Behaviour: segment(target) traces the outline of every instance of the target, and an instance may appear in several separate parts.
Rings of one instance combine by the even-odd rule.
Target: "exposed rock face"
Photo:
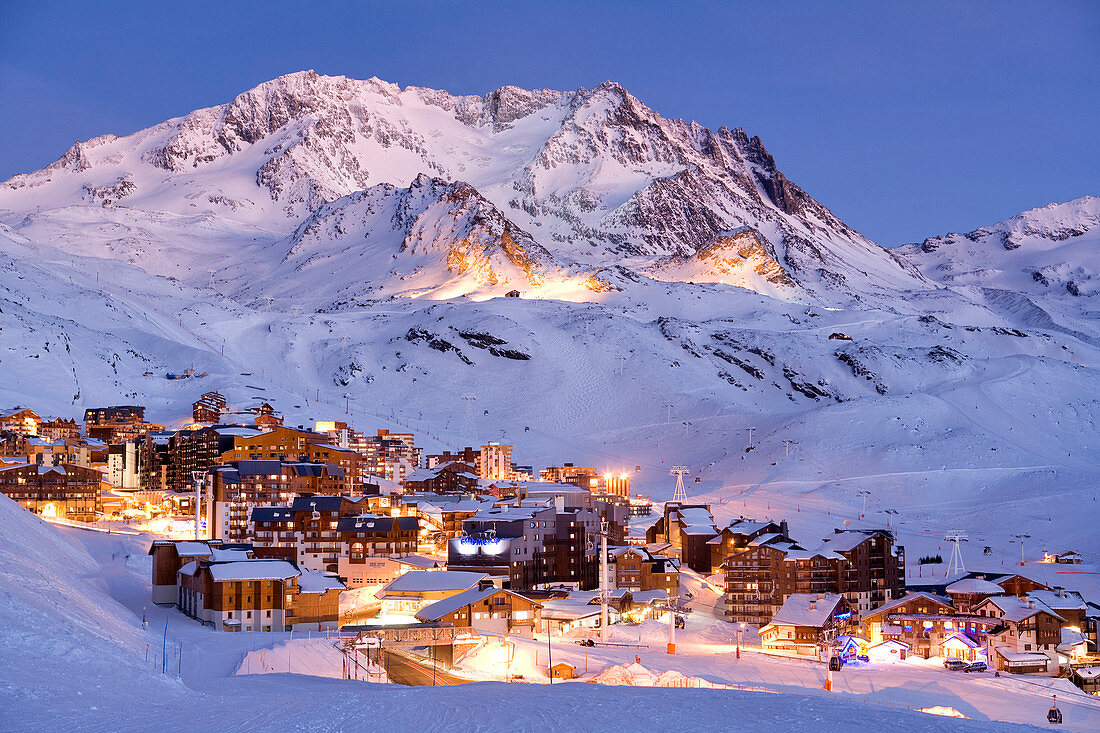
[[[760,290],[761,281],[775,287],[779,291],[796,288],[796,283],[776,260],[768,244],[756,230],[747,227],[740,230],[721,234],[715,237],[712,242],[688,257],[676,256],[664,259],[654,267],[651,273],[655,278],[665,280],[684,280],[692,282],[720,282]]]
[[[447,232],[435,226],[431,239],[452,235],[451,269],[500,281],[499,266],[484,267],[490,248],[523,272],[531,273],[550,258],[572,271],[596,272],[619,266],[636,273],[667,257],[690,258],[727,232],[752,227],[777,269],[759,281],[775,296],[773,276],[781,270],[802,294],[830,302],[849,302],[874,296],[891,303],[897,291],[930,287],[919,273],[851,229],[782,174],[760,140],[739,129],[710,130],[692,122],[664,118],[614,82],[568,92],[504,87],[483,96],[456,96],[440,90],[398,86],[375,79],[358,80],[303,71],[266,82],[220,106],[202,109],[123,138],[108,136],[78,144],[47,169],[0,183],[0,202],[30,186],[47,188],[61,199],[128,198],[136,208],[145,193],[156,191],[155,210],[246,218],[257,225],[289,230],[314,227],[329,205],[381,185],[401,189],[422,174],[458,186],[441,203],[466,223]],[[11,200],[13,210],[26,202]]]

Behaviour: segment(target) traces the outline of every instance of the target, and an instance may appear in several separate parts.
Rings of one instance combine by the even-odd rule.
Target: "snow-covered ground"
[[[171,610],[148,604],[150,567],[144,539],[49,525],[0,496],[0,640],[4,655],[0,670],[0,722],[10,731],[73,730],[118,731],[191,728],[214,731],[287,729],[344,730],[383,724],[389,730],[466,730],[482,728],[557,729],[582,725],[589,730],[621,730],[624,719],[640,720],[642,730],[682,727],[713,728],[717,709],[724,718],[762,730],[788,730],[812,725],[817,730],[849,730],[856,725],[929,730],[1009,730],[1007,725],[986,721],[981,709],[961,708],[980,721],[958,721],[890,706],[863,704],[849,695],[826,696],[793,694],[814,678],[812,672],[767,672],[763,681],[793,690],[781,695],[721,689],[643,689],[572,683],[560,685],[522,685],[486,682],[445,688],[416,688],[332,678],[333,658],[321,650],[326,641],[285,634],[217,633]],[[738,669],[720,654],[690,654],[665,659],[648,652],[645,660],[654,668],[683,668],[708,679]],[[1087,730],[1090,719],[1066,704],[1068,730]],[[557,644],[556,652],[583,665],[582,653]],[[625,656],[589,650],[602,665]],[[290,648],[291,675],[276,669]],[[1038,722],[1028,705],[1018,705],[1025,720]],[[946,693],[925,697],[957,701],[958,695]],[[529,650],[525,645],[516,653],[521,660]]]
[[[903,662],[852,664],[832,676],[834,693],[823,690],[828,671],[816,660],[762,654],[751,628],[744,637],[746,645],[737,658],[738,626],[693,613],[687,617],[687,629],[676,632],[676,655],[667,655],[668,626],[650,620],[636,627],[612,627],[608,640],[624,646],[581,647],[575,643],[584,633],[550,639],[549,651],[545,632],[533,640],[513,638],[508,642],[489,641],[459,663],[466,674],[479,679],[506,679],[509,674],[547,683],[545,670],[548,652],[556,663],[564,661],[575,666],[580,679],[616,684],[670,687],[720,686],[863,701],[896,709],[916,709],[940,706],[953,708],[973,719],[1042,723],[1055,693],[1068,723],[1087,731],[1100,724],[1100,701],[1084,694],[1067,680],[950,672],[942,667],[942,659],[914,659]]]

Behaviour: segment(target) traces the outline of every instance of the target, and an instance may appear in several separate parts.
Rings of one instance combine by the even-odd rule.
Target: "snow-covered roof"
[[[484,573],[451,570],[439,571],[416,570],[408,572],[392,581],[379,591],[378,597],[383,598],[385,593],[406,593],[460,591],[466,590],[476,585],[482,580],[489,576]]]
[[[911,592],[900,598],[892,600],[875,609],[863,615],[864,619],[869,616],[882,614],[890,611],[910,601],[921,598],[926,599],[945,606],[952,607],[952,601],[948,597],[922,591]]]
[[[281,560],[248,560],[213,564],[208,568],[214,581],[260,580],[283,580],[299,576],[301,572],[288,562]]]
[[[216,562],[243,561],[249,560],[249,551],[241,549],[225,549],[211,548],[211,559]]]
[[[285,521],[293,520],[293,512],[290,507],[282,506],[266,506],[264,507],[254,507],[251,512],[250,518],[250,522]]]
[[[817,627],[823,627],[831,616],[836,607],[844,598],[839,594],[831,593],[822,594],[806,593],[795,593],[789,595],[784,603],[771,620],[771,625],[787,625]]]
[[[977,649],[982,646],[969,637],[964,634],[956,633],[948,637],[943,641],[943,645],[946,646],[952,642],[954,642],[958,645],[964,646],[971,649]]]
[[[848,552],[854,549],[872,536],[859,531],[844,531],[827,538],[819,548],[819,551]]]
[[[1043,612],[1048,613],[1060,620],[1064,620],[1058,613],[1041,602],[1026,598],[1005,595],[989,597],[983,603],[991,603],[1003,612],[1002,619],[1017,623]]]
[[[298,585],[302,593],[312,594],[321,593],[330,590],[345,590],[346,586],[335,576],[319,571],[305,571],[300,576],[298,580]]]
[[[428,605],[415,614],[416,618],[425,621],[437,621],[465,606],[487,598],[500,590],[494,587],[479,589],[475,587],[461,592],[447,598]]]
[[[1092,666],[1088,667],[1076,668],[1075,674],[1084,679],[1095,679],[1100,678],[1100,666]]]
[[[656,589],[645,591],[636,591],[632,592],[632,599],[633,603],[638,604],[650,605],[657,601],[667,601],[669,596],[666,590],[662,589]]]
[[[478,511],[472,518],[476,520],[493,521],[503,521],[528,520],[541,511],[545,511],[548,507],[544,505],[534,506],[535,507],[527,506],[523,507],[507,506]]]
[[[1083,611],[1087,609],[1087,605],[1080,595],[1072,591],[1063,591],[1064,595],[1059,595],[1057,591],[1043,590],[1035,590],[1028,593],[1029,597],[1041,603],[1054,610],[1078,610]]]
[[[1061,630],[1061,641],[1056,647],[1059,652],[1070,653],[1074,648],[1087,643],[1087,636],[1081,631],[1063,627]]]
[[[949,594],[955,593],[960,594],[975,594],[998,595],[1003,594],[1003,589],[996,584],[989,581],[978,578],[967,578],[955,582],[947,586],[946,591]]]
[[[548,600],[543,602],[542,618],[546,619],[567,621],[589,618],[601,614],[600,606],[589,603],[588,599],[571,596],[569,598]]]
[[[197,561],[192,560],[182,566],[178,572],[180,574],[189,576],[193,576],[198,569],[198,565]]]
[[[211,549],[206,543],[197,541],[180,541],[175,544],[177,555],[182,556],[210,556],[212,553]]]
[[[1017,652],[1009,647],[1005,646],[999,646],[995,648],[998,655],[999,655],[1011,664],[1046,664],[1051,660],[1045,655],[1040,653],[1030,652]]]
[[[402,564],[425,569],[430,569],[440,567],[446,565],[446,560],[433,558],[425,555],[412,554],[398,558],[393,558],[398,562]]]
[[[764,529],[774,523],[766,521],[759,521],[747,519],[741,519],[730,522],[729,529],[740,534],[752,534]]]
[[[820,549],[815,551],[799,550],[786,550],[786,555],[784,559],[789,561],[800,560],[811,560],[819,558],[833,560],[845,560],[845,558],[835,552]]]

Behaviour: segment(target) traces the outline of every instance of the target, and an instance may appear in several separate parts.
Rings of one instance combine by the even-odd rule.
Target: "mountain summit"
[[[616,279],[619,268],[642,274],[665,258],[694,258],[729,232],[750,229],[788,287],[762,289],[771,296],[802,297],[833,305],[869,299],[889,302],[900,291],[931,287],[915,268],[858,234],[782,174],[758,137],[724,127],[714,132],[697,124],[662,117],[614,82],[568,92],[503,87],[483,96],[455,96],[443,91],[321,75],[307,71],[276,78],[240,95],[227,104],[196,111],[124,137],[109,135],[78,143],[47,168],[0,183],[0,208],[24,210],[93,204],[106,208],[129,207],[126,226],[142,229],[118,239],[88,231],[87,251],[124,248],[141,257],[186,236],[196,220],[221,222],[230,237],[275,243],[304,226],[315,247],[335,247],[342,234],[319,225],[320,219],[385,194],[379,186],[406,189],[425,176],[492,213],[492,249],[519,254],[526,275],[554,260],[563,280]],[[456,220],[431,236],[447,269],[437,284],[422,282],[417,292],[439,286],[435,298],[475,292],[501,295],[492,286],[509,287],[523,282],[480,267],[461,285],[453,278],[472,271],[457,264],[466,225]],[[413,234],[400,216],[386,226],[402,241]],[[369,247],[383,247],[382,221],[372,221]],[[225,252],[193,250],[198,260],[224,260]],[[399,256],[405,251],[374,250],[369,256]],[[114,216],[106,210],[97,220],[97,229]],[[749,277],[734,283],[754,289],[756,281]],[[158,218],[158,226],[143,226],[146,217]],[[466,209],[452,207],[452,214],[465,217]],[[444,244],[448,230],[460,238]],[[174,243],[173,263],[183,254]]]

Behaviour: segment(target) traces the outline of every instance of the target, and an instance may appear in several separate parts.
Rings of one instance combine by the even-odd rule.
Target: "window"
[[[268,610],[265,613],[265,617],[269,619],[271,618],[271,612],[272,611]]]

